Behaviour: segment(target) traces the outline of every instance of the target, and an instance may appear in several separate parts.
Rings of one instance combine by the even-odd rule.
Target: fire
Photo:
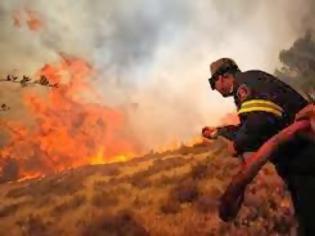
[[[58,83],[58,88],[47,88],[47,93],[43,95],[30,90],[25,93],[24,102],[29,112],[27,116],[32,118],[35,124],[31,127],[21,123],[6,122],[6,127],[12,140],[0,152],[0,156],[15,160],[19,170],[18,178],[25,179],[44,175],[84,165],[109,163],[119,161],[126,161],[139,153],[141,147],[132,136],[131,132],[128,128],[128,121],[123,111],[100,104],[90,102],[95,100],[95,90],[92,85],[91,79],[95,73],[92,67],[84,60],[77,58],[71,58],[63,55],[61,62],[54,64],[48,64],[39,70],[37,76],[46,78],[53,84]]]
[[[42,173],[38,172],[29,172],[25,173],[24,174],[22,173],[19,175],[23,176],[16,181],[21,182],[28,180],[42,177],[43,175]]]
[[[18,27],[19,28],[23,26],[24,24],[29,30],[33,31],[37,31],[40,30],[43,26],[43,22],[41,18],[39,13],[35,11],[27,9],[22,9],[24,10],[18,10],[13,13],[13,18],[14,26]]]
[[[126,154],[122,154],[108,158],[104,156],[104,148],[100,148],[96,155],[89,158],[91,166],[92,165],[96,165],[109,163],[116,162],[123,162],[128,160],[134,156],[132,153]]]

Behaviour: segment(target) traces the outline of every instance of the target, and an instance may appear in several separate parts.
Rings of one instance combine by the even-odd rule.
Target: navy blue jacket
[[[293,122],[296,113],[309,103],[299,93],[283,82],[271,75],[262,71],[252,70],[253,71],[239,72],[235,74],[235,81],[233,89],[233,96],[241,123],[237,126],[226,126],[218,129],[218,134],[233,141],[236,150],[238,154],[255,151],[267,140],[279,131]]]

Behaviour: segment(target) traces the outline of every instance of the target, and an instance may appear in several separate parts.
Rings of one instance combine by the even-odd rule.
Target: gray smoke
[[[303,37],[297,39],[292,46],[288,49],[282,50],[279,56],[280,60],[284,65],[276,71],[277,76],[293,86],[297,88],[310,100],[314,100],[315,96],[315,44],[314,33],[311,31],[307,31]]]
[[[233,104],[231,100],[222,99],[217,93],[210,92],[207,82],[209,62],[223,56],[233,57],[243,70],[252,69],[261,69],[271,72],[282,64],[278,58],[280,50],[290,47],[295,40],[314,25],[315,3],[311,0],[292,1],[280,0],[276,1],[266,0],[251,1],[247,0],[230,1],[226,0],[198,0],[194,1],[184,0],[135,0],[131,1],[121,0],[56,0],[52,1],[40,0],[1,0],[0,5],[0,52],[3,59],[0,65],[0,78],[9,73],[32,75],[46,63],[52,63],[58,60],[61,52],[88,60],[99,73],[93,80],[96,90],[104,95],[104,99],[98,102],[113,106],[123,106],[128,112],[131,125],[146,147],[158,146],[179,138],[184,140],[194,135],[198,135],[202,126],[217,124],[225,113],[233,110]],[[15,27],[12,16],[15,11],[23,12],[21,18],[25,17],[25,8],[37,12],[44,25],[39,31],[33,32],[24,24],[20,27]],[[2,98],[17,106],[18,88],[4,85],[6,96]],[[16,90],[14,97],[8,98],[12,89]]]

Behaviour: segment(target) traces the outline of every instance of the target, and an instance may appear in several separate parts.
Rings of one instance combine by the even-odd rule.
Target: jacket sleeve
[[[241,126],[240,125],[236,126],[232,125],[227,125],[229,126],[220,127],[216,130],[218,130],[218,134],[216,135],[221,136],[229,140],[234,141],[238,131],[239,130]]]
[[[234,147],[238,154],[241,154],[245,152],[251,152],[255,151],[266,141],[278,131],[280,126],[279,121],[276,117],[271,114],[264,112],[252,112],[247,114],[243,120],[239,128],[235,134],[233,141],[234,141]]]

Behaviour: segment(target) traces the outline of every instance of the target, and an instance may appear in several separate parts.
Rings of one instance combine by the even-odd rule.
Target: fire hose
[[[274,151],[280,144],[285,143],[290,140],[299,132],[313,130],[311,131],[315,132],[315,117],[314,115],[315,111],[313,106],[312,109],[312,113],[310,117],[310,109],[306,109],[308,113],[306,116],[307,119],[296,121],[272,137],[263,144],[260,149],[247,159],[246,163],[238,173],[233,177],[231,182],[222,196],[220,200],[219,210],[219,214],[220,218],[224,221],[229,221],[234,219],[237,215],[242,205],[244,198],[245,191],[248,184],[255,178],[262,167],[271,159],[271,155]]]

